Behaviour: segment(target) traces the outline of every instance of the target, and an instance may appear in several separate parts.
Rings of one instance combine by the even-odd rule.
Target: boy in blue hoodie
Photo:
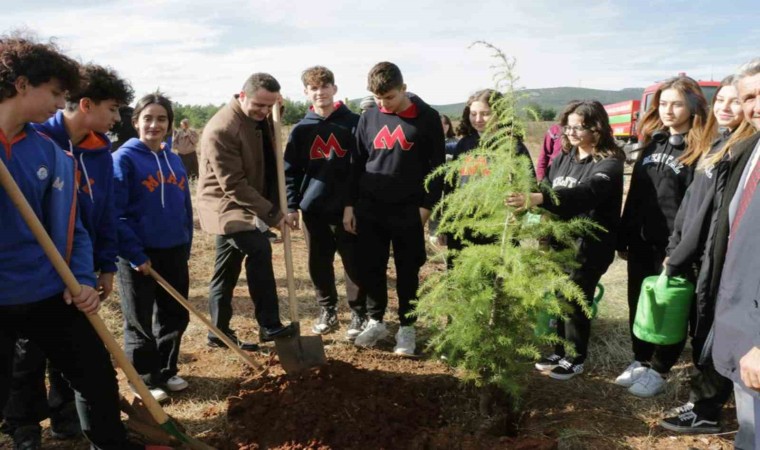
[[[188,383],[178,375],[178,359],[182,336],[189,322],[189,313],[149,276],[151,267],[186,298],[189,290],[189,261],[193,230],[191,196],[186,172],[178,155],[174,154],[164,140],[171,131],[173,116],[171,101],[159,93],[147,95],[140,99],[135,107],[132,120],[140,137],[131,139],[113,154],[115,185],[114,189],[118,223],[119,256],[118,263],[119,292],[125,321],[124,332],[125,352],[157,401],[168,399],[166,390],[176,392],[188,388]]]
[[[71,152],[77,162],[75,175],[78,187],[77,192],[79,215],[93,245],[93,256],[97,282],[96,287],[103,301],[111,294],[116,269],[117,237],[113,192],[113,165],[110,151],[111,143],[105,134],[119,119],[119,107],[132,101],[132,88],[113,71],[103,67],[90,64],[80,67],[81,84],[79,90],[68,92],[65,107],[44,123],[33,125],[36,130],[49,138],[60,147]],[[41,350],[27,339],[21,337],[16,344],[13,381],[10,397],[4,411],[5,418],[13,428],[25,427],[29,435],[42,432],[38,423],[49,415],[51,420],[51,433],[58,439],[70,438],[79,434],[79,423],[74,406],[74,394],[55,365],[49,365],[50,392],[48,396],[45,389],[46,358]]]
[[[0,37],[0,98],[0,157],[81,285],[82,291],[75,297],[69,292],[4,190],[0,190],[0,334],[0,404],[5,404],[10,384],[15,342],[21,334],[40,348],[60,370],[76,391],[82,431],[96,449],[122,449],[143,448],[127,442],[126,431],[120,421],[116,375],[106,350],[84,314],[96,313],[100,304],[92,258],[92,244],[77,212],[74,161],[52,141],[35,130],[30,123],[45,121],[64,105],[64,92],[79,87],[79,76],[76,62],[64,56],[51,44],[40,44],[22,37]],[[39,442],[32,441],[25,448],[39,448]]]
[[[317,334],[326,334],[339,328],[336,308],[338,299],[333,264],[336,250],[340,255],[343,262],[348,303],[352,310],[352,320],[346,336],[351,341],[360,333],[366,320],[365,298],[356,284],[357,275],[354,261],[356,238],[342,227],[342,216],[348,190],[350,154],[356,146],[355,131],[360,117],[351,111],[341,102],[334,102],[334,97],[337,92],[333,73],[325,67],[315,66],[304,71],[302,75],[304,91],[312,106],[305,116],[292,130],[284,153],[286,185],[289,211],[286,219],[293,229],[298,228],[299,208],[302,213],[305,234],[309,253],[308,260],[310,276],[315,288],[317,300],[321,308],[320,317],[311,330]]]
[[[368,76],[368,90],[373,93],[378,107],[366,111],[360,118],[357,129],[357,147],[351,162],[352,170],[348,201],[344,214],[344,225],[347,231],[358,235],[360,285],[366,292],[369,321],[364,329],[355,339],[355,344],[361,346],[373,346],[388,334],[383,318],[388,303],[387,284],[387,265],[392,244],[397,276],[399,330],[396,337],[395,353],[404,356],[414,356],[416,347],[413,307],[419,285],[419,270],[426,260],[424,227],[433,207],[441,197],[442,181],[433,182],[427,191],[423,180],[445,160],[445,143],[442,125],[439,114],[416,95],[408,94],[399,67],[389,62],[380,62],[373,67]]]

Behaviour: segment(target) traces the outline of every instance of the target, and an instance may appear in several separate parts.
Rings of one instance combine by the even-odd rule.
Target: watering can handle
[[[600,283],[597,283],[596,290],[596,295],[594,296],[593,303],[597,303],[601,301],[604,295],[605,290],[604,286]]]

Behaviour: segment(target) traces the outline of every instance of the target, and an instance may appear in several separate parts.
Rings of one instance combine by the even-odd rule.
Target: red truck
[[[651,105],[655,93],[662,82],[658,82],[646,88],[645,89],[640,100],[629,100],[604,106],[609,116],[611,126],[616,140],[623,148],[626,154],[626,158],[629,163],[635,161],[638,154],[638,144],[639,138],[637,124]],[[709,81],[699,80],[698,82],[706,98],[709,106],[720,84],[718,81]],[[686,73],[679,73],[679,76],[686,76]]]

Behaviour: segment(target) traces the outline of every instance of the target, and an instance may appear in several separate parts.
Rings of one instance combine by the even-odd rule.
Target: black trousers
[[[715,369],[709,349],[705,358],[701,358],[704,352],[708,333],[701,330],[709,330],[711,323],[710,317],[707,316],[706,323],[702,323],[699,330],[695,330],[692,322],[692,330],[697,331],[691,339],[693,367],[689,376],[690,386],[689,401],[693,403],[695,412],[709,420],[719,420],[722,409],[725,404],[730,398],[734,388],[733,382],[719,374]],[[692,317],[696,317],[696,300],[692,305],[693,312]]]
[[[417,318],[409,314],[413,311],[412,301],[416,300],[419,283],[419,270],[426,260],[424,233],[418,206],[412,205],[388,205],[361,199],[355,207],[355,212],[358,231],[358,262],[360,286],[365,290],[367,297],[367,312],[371,319],[382,321],[388,304],[387,267],[390,255],[390,245],[393,248],[397,279],[396,285],[399,302],[399,321],[402,326],[413,325]]]
[[[243,262],[245,261],[246,276],[250,296],[254,305],[256,320],[260,327],[269,329],[281,326],[278,300],[272,262],[272,248],[269,240],[261,231],[256,230],[217,236],[215,269],[210,284],[209,305],[212,321],[221,331],[231,332],[229,326],[232,315],[232,302],[233,292],[238,280]]]
[[[466,245],[485,245],[492,244],[498,241],[498,238],[490,237],[476,236],[468,228],[464,234],[464,238],[460,239],[451,234],[446,234],[446,241],[447,249],[446,260],[447,268],[450,269],[453,267],[455,256],[452,251],[462,251]]]
[[[196,152],[186,154],[181,154],[179,155],[185,168],[188,178],[197,178],[199,174],[198,160]]]
[[[358,277],[355,257],[357,244],[356,236],[346,232],[339,217],[303,212],[303,227],[308,249],[308,260],[310,277],[315,288],[316,298],[319,305],[323,307],[335,307],[339,298],[335,284],[335,276],[333,264],[336,252],[340,254],[344,269],[347,300],[350,308],[362,317],[366,314],[366,296],[357,284]]]
[[[557,319],[557,333],[559,337],[563,338],[572,343],[577,354],[573,361],[576,365],[584,362],[588,354],[588,345],[590,337],[591,325],[591,319],[585,314],[580,305],[574,302],[568,302],[573,310],[566,319]],[[582,290],[586,304],[590,306],[592,305],[597,284],[605,271],[601,270],[587,269],[582,268],[571,273],[571,278]],[[556,354],[564,357],[566,353],[563,345],[555,345],[555,352]]]
[[[662,266],[665,256],[665,249],[641,242],[629,245],[627,267],[628,281],[629,328],[635,361],[647,363],[651,362],[651,368],[662,374],[668,373],[680,356],[687,340],[671,345],[658,345],[642,341],[633,334],[633,328],[642,282],[646,277],[660,274],[663,270]]]
[[[178,373],[177,363],[180,351],[181,338],[189,322],[189,312],[167,292],[151,277],[141,274],[132,268],[127,260],[119,258],[117,265],[122,310],[125,322],[124,327],[125,352],[137,371],[149,387],[159,386]],[[146,249],[145,253],[150,259],[152,268],[186,298],[189,290],[189,277],[186,245],[165,249]]]
[[[116,376],[110,357],[100,339],[84,315],[71,305],[66,305],[61,294],[28,305],[0,306],[0,405],[6,404],[12,380],[13,361],[17,337],[21,335],[40,348],[54,366],[58,367],[76,392],[76,405],[84,435],[98,449],[117,449],[134,448],[126,441],[126,432],[120,420],[119,397]]]
[[[34,425],[39,426],[39,422],[49,417],[54,427],[59,420],[71,418],[64,416],[64,408],[74,403],[75,395],[68,382],[63,377],[61,370],[52,363],[48,364],[48,359],[38,345],[24,337],[20,337],[15,343],[15,351],[13,363],[12,377],[8,399],[3,412],[6,422],[13,428]],[[50,385],[49,394],[45,384],[46,369],[49,373],[48,377]]]

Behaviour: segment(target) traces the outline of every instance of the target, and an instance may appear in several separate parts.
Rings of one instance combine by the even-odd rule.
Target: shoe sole
[[[550,372],[549,377],[553,379],[564,381],[572,379],[574,377],[583,373],[583,371],[575,373],[566,375],[560,374],[551,373]]]
[[[661,389],[656,391],[652,393],[648,393],[644,394],[631,391],[631,389],[628,389],[628,392],[632,395],[636,396],[640,398],[650,398],[655,396],[664,392],[664,388]]]
[[[377,346],[378,343],[388,337],[389,333],[386,333],[386,334],[382,336],[377,338],[377,339],[370,343],[361,344],[356,342],[356,339],[354,339],[354,344],[357,346],[365,348],[371,348]]]
[[[559,367],[559,364],[557,364],[549,365],[536,363],[534,366],[536,370],[543,372],[547,371],[552,370],[557,367]]]
[[[620,386],[625,388],[629,388],[635,384],[635,380],[629,383],[627,382],[620,382],[616,379],[614,382],[615,385]]]
[[[166,397],[162,398],[153,398],[159,403],[164,403],[170,400],[170,396],[167,395]],[[141,398],[137,393],[134,393],[134,396],[142,400],[142,396]]]
[[[420,359],[422,355],[415,353],[410,354],[405,352],[394,350],[394,354],[401,357],[411,359]]]
[[[172,392],[180,392],[185,390],[190,386],[188,385],[184,385],[183,387],[179,388],[172,388],[167,385],[166,388],[167,391]]]
[[[323,335],[332,333],[336,331],[340,328],[339,324],[334,325],[336,326],[329,327],[323,331],[319,331],[315,326],[311,328],[312,333],[316,334],[317,335]]]
[[[708,428],[705,427],[701,428],[689,427],[685,427],[674,425],[664,421],[662,421],[658,424],[664,429],[681,434],[716,434],[721,432],[721,428],[719,426]]]

